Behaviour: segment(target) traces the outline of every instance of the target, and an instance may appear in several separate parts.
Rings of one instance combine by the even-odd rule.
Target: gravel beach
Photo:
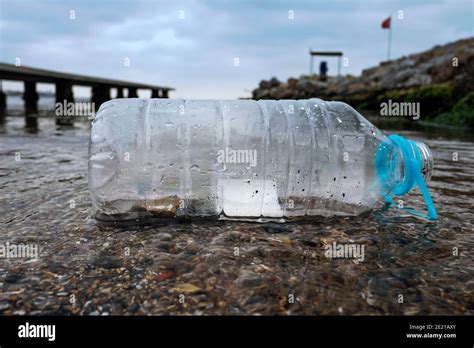
[[[39,132],[25,133],[23,117],[7,117],[0,129],[0,244],[29,244],[38,246],[38,258],[0,258],[0,312],[4,315],[250,315],[311,315],[472,314],[474,310],[473,282],[474,158],[472,139],[425,134],[420,132],[400,132],[405,135],[426,142],[433,151],[436,166],[430,188],[440,216],[438,222],[429,222],[393,208],[388,209],[381,204],[373,212],[354,218],[336,218],[280,224],[221,221],[167,221],[149,226],[116,227],[99,225],[90,215],[90,204],[87,181],[88,124],[78,122],[73,129],[56,129],[53,118],[39,118]],[[325,253],[326,247],[335,243],[353,243],[364,246],[364,260],[328,258]],[[416,192],[407,196],[405,206],[423,207],[421,196]],[[458,154],[458,161],[452,161],[453,151]]]

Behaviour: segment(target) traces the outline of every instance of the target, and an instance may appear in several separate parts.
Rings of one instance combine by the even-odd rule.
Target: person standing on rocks
[[[327,77],[327,72],[328,70],[327,63],[326,61],[322,61],[320,64],[320,69],[319,67],[320,73],[320,79],[323,81],[325,81]]]

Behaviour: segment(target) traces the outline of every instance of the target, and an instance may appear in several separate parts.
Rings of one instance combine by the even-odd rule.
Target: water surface
[[[34,244],[39,246],[39,259],[0,258],[0,314],[84,314],[88,315],[151,314],[405,314],[472,314],[474,310],[473,282],[474,160],[473,136],[465,133],[453,132],[396,131],[397,133],[427,143],[433,152],[435,167],[430,187],[439,215],[438,222],[429,222],[393,208],[387,209],[382,203],[373,212],[354,218],[336,218],[281,224],[220,221],[168,222],[156,226],[120,228],[99,226],[91,217],[87,181],[88,122],[79,122],[72,128],[57,128],[53,118],[39,117],[37,128],[25,129],[24,117],[7,116],[0,127],[0,243]],[[364,245],[364,260],[326,258],[325,247],[335,242]],[[422,209],[424,201],[417,191],[403,198],[405,205]]]

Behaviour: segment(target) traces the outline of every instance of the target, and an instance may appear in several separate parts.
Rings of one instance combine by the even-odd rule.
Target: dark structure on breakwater
[[[117,88],[117,98],[124,98],[124,89],[128,90],[127,97],[131,98],[137,97],[137,89],[144,89],[151,90],[151,98],[168,98],[168,93],[174,88],[138,83],[108,79],[41,69],[32,68],[23,66],[17,66],[10,64],[0,63],[0,80],[24,81],[24,89],[23,98],[25,102],[25,109],[28,113],[37,112],[37,107],[39,96],[36,90],[36,83],[50,83],[55,84],[56,90],[56,102],[63,103],[64,101],[68,102],[74,102],[72,86],[85,86],[92,87],[92,93],[91,102],[95,103],[96,109],[104,102],[111,99],[111,88]],[[6,109],[6,96],[4,92],[0,90],[0,109]]]
[[[323,56],[338,57],[338,75],[336,76],[340,76],[341,64],[341,57],[343,56],[343,52],[337,51],[315,51],[311,50],[309,51],[310,57],[310,75],[314,74],[313,73],[313,60],[314,56]]]

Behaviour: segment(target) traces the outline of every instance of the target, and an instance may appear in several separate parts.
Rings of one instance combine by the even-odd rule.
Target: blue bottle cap
[[[391,135],[388,142],[382,142],[378,147],[375,159],[375,165],[380,184],[386,200],[389,204],[394,205],[394,202],[390,194],[397,196],[402,196],[409,192],[416,184],[419,187],[425,201],[428,214],[423,214],[412,209],[402,208],[415,215],[433,220],[437,220],[437,212],[426,184],[425,180],[429,182],[433,166],[431,155],[426,145],[412,141],[398,135]],[[402,180],[393,184],[394,171],[398,166],[400,160],[403,160],[404,170],[404,174]],[[390,150],[394,145],[399,151],[394,151],[390,161],[388,155]],[[399,152],[401,153],[401,159],[399,157]]]

